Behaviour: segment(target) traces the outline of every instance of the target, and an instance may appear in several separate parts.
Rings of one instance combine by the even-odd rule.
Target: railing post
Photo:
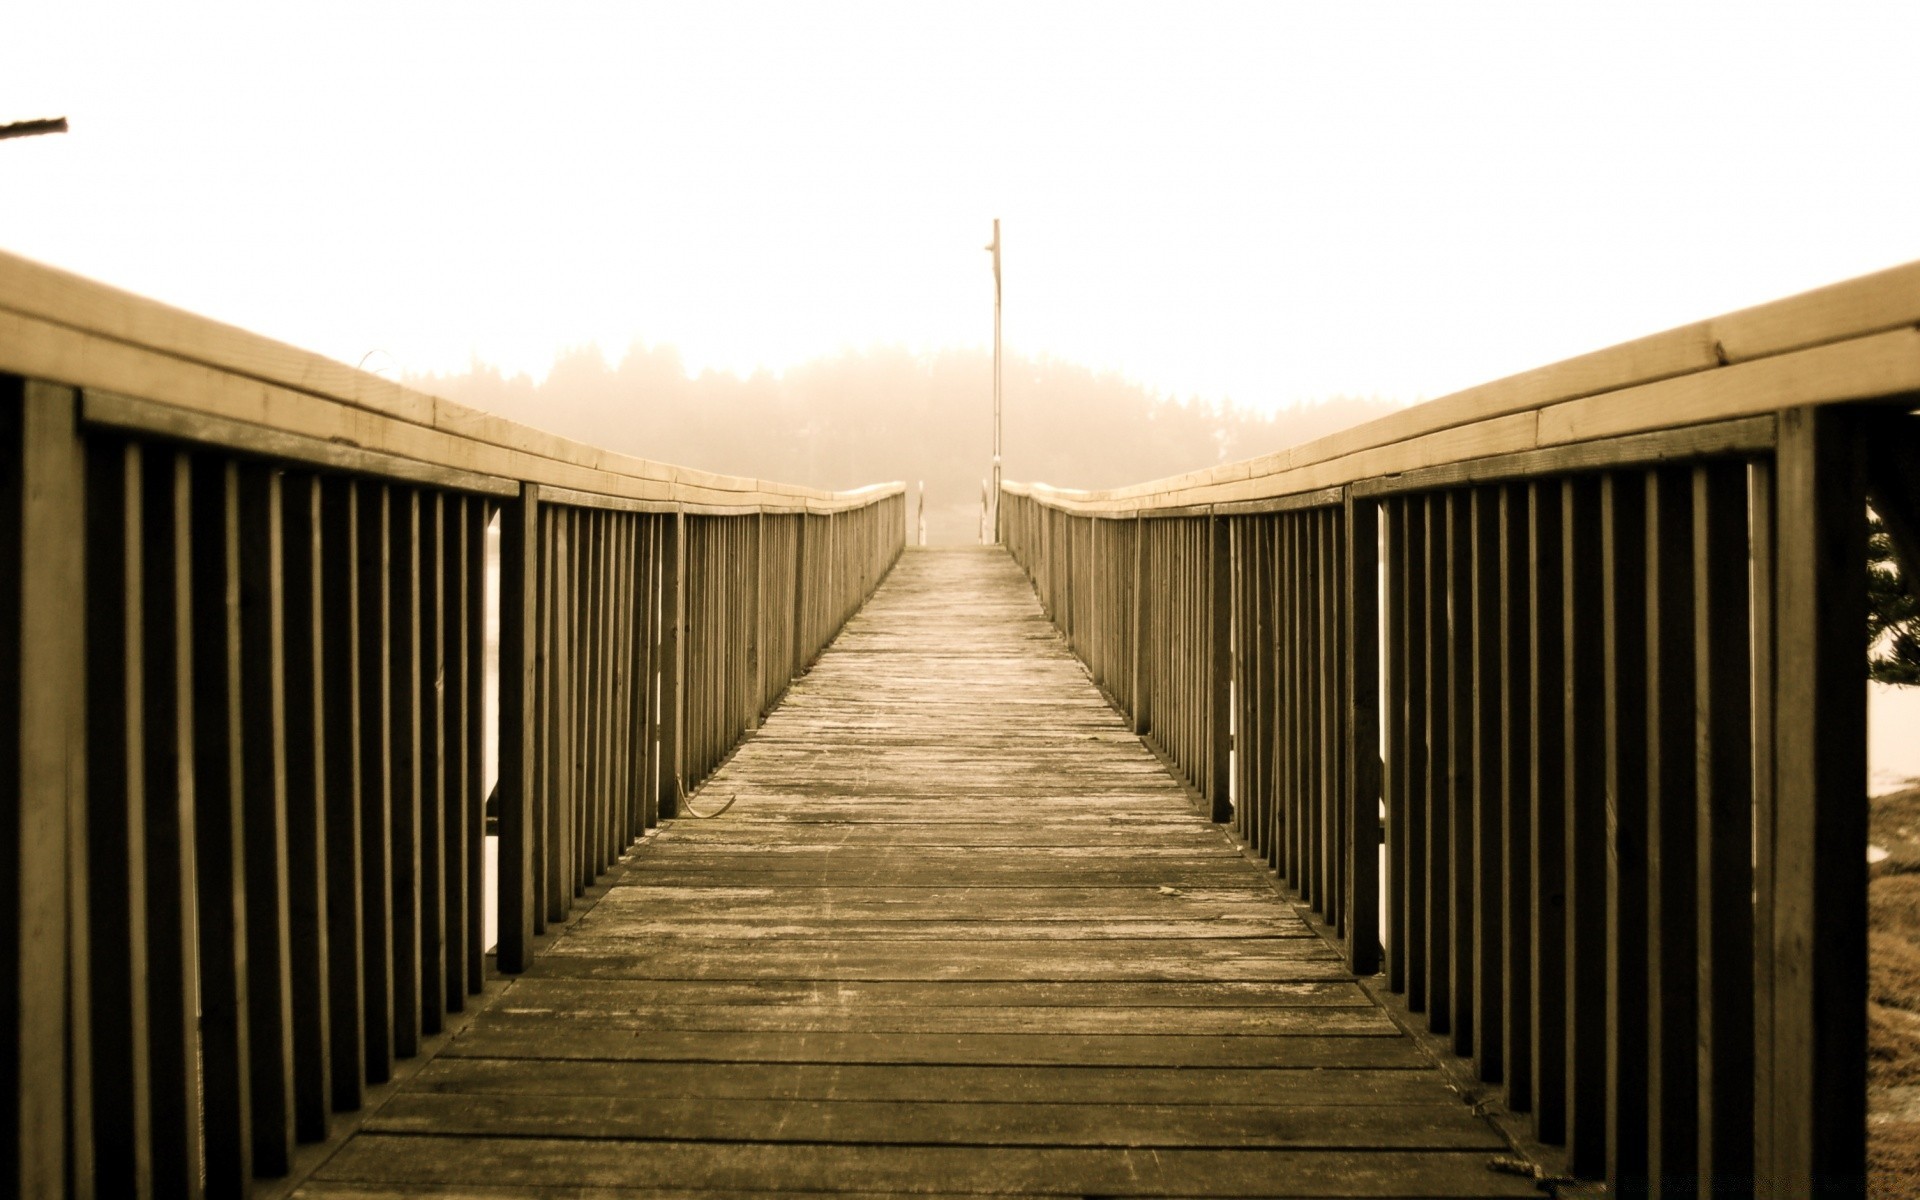
[[[748,730],[758,729],[765,711],[767,695],[764,646],[766,641],[766,548],[766,515],[763,510],[754,517],[753,610],[747,664],[751,691]]]
[[[1775,570],[1772,721],[1773,803],[1755,816],[1771,823],[1772,871],[1756,900],[1770,917],[1771,943],[1761,945],[1760,1002],[1771,1006],[1771,1044],[1757,1061],[1772,1107],[1755,1139],[1758,1191],[1782,1197],[1863,1189],[1865,1164],[1866,860],[1865,696],[1861,639],[1866,613],[1863,517],[1865,498],[1861,417],[1845,410],[1801,408],[1781,411],[1778,429],[1773,545]]]
[[[1209,554],[1207,694],[1208,749],[1205,783],[1210,819],[1220,823],[1232,819],[1228,765],[1231,745],[1229,702],[1231,693],[1231,587],[1233,564],[1227,533],[1227,518],[1211,514],[1207,518]]]
[[[498,687],[498,812],[499,818],[497,960],[501,972],[523,972],[530,963],[537,902],[533,854],[535,831],[533,802],[537,711],[536,674],[539,486],[524,483],[519,500],[502,503],[500,551],[500,621]]]
[[[0,591],[0,676],[9,689],[0,698],[0,812],[0,870],[6,873],[4,925],[17,933],[7,950],[0,994],[9,1045],[0,1059],[13,1084],[0,1089],[7,1111],[0,1191],[25,1196],[63,1194],[70,1151],[80,1178],[92,1171],[85,1038],[84,845],[85,796],[83,595],[84,469],[72,390],[39,383],[0,380],[0,460],[15,465],[0,478],[0,570],[12,583]]]
[[[664,525],[666,543],[662,553],[662,629],[659,739],[661,755],[659,813],[662,818],[677,816],[682,773],[683,749],[684,642],[682,636],[686,611],[686,521],[684,512],[679,506]]]
[[[1343,741],[1346,755],[1347,858],[1345,903],[1348,969],[1358,976],[1378,972],[1381,952],[1379,910],[1381,760],[1379,719],[1378,506],[1368,499],[1356,501],[1349,486],[1343,499],[1346,540],[1344,590],[1344,647],[1345,691],[1349,704]]]
[[[1144,562],[1147,526],[1143,517],[1137,513],[1133,519],[1134,535],[1132,610],[1130,614],[1132,630],[1130,698],[1131,702],[1130,725],[1133,733],[1138,735],[1146,733],[1145,710],[1143,691],[1144,629],[1143,612],[1146,601]]]

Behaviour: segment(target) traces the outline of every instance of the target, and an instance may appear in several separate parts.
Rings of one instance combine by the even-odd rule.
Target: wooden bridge
[[[998,514],[1004,548],[904,554],[901,488],[831,493],[671,468],[556,439],[22,260],[0,257],[0,575],[0,866],[6,873],[0,1193],[50,1195],[1528,1195],[1563,1177],[1633,1193],[1858,1193],[1865,1169],[1864,521],[1869,495],[1907,564],[1920,565],[1920,265],[1737,313],[1474,389],[1271,457],[1102,494],[1008,484]],[[490,857],[484,799],[497,773],[498,842]]]

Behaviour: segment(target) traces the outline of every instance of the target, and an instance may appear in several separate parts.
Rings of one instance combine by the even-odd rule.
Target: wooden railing
[[[1669,332],[1448,397],[1266,458],[1103,493],[1007,484],[1000,533],[1091,675],[1223,822],[1342,938],[1353,971],[1373,974],[1526,1120],[1522,1132],[1564,1150],[1570,1170],[1626,1189],[1793,1196],[1862,1186],[1866,1026],[1865,513],[1869,497],[1894,534],[1910,586],[1920,575],[1920,264]]]
[[[282,1192],[451,1026],[489,979],[482,907],[488,742],[498,740],[498,970],[523,970],[543,934],[637,837],[693,790],[875,587],[904,544],[903,487],[835,494],[690,471],[597,450],[474,412],[243,332],[0,255],[0,579],[0,831],[1,1025],[10,1044],[0,1059],[0,1194],[190,1196]],[[488,649],[490,528],[498,531],[497,665]],[[489,716],[488,675],[498,665],[497,713]]]

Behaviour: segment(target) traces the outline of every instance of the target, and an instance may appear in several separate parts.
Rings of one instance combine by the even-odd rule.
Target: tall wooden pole
[[[993,240],[987,248],[992,253],[995,286],[994,331],[993,436],[992,482],[988,502],[988,528],[985,532],[987,541],[996,545],[1000,540],[998,513],[1001,485],[1002,442],[1001,434],[1002,395],[1000,222],[997,217],[994,222]]]

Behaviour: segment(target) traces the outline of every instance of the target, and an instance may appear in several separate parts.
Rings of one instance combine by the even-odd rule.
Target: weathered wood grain
[[[1000,551],[913,553],[695,798],[702,812],[733,802],[720,819],[672,819],[614,864],[614,884],[417,1075],[305,1187],[311,1197],[555,1188],[864,1193],[1524,1195],[1524,1182],[1486,1170],[1503,1143],[1345,970],[1339,946],[1313,934],[1260,864],[1242,854],[1092,686]],[[721,646],[706,646],[723,672],[746,669]]]

